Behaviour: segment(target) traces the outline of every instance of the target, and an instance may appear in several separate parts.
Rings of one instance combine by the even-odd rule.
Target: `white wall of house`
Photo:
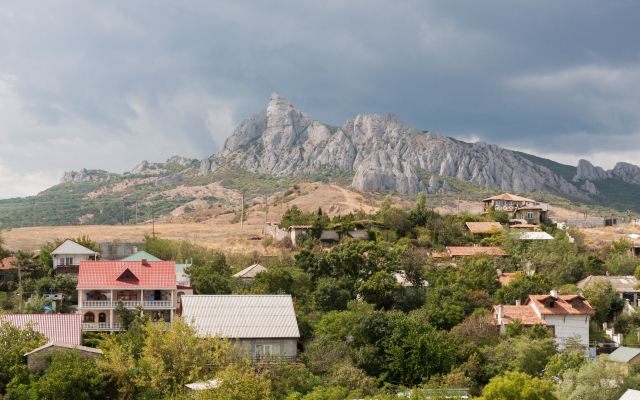
[[[240,339],[239,347],[243,348],[246,352],[248,349],[250,357],[256,357],[256,346],[259,345],[278,345],[280,349],[280,356],[293,357],[297,356],[297,339],[281,338],[275,338],[271,339],[267,338],[253,339]],[[237,341],[232,338],[231,343],[232,347]]]
[[[72,265],[76,266],[79,265],[80,261],[88,261],[90,256],[86,254],[54,254],[54,268],[60,265]],[[69,258],[71,260],[69,263]]]
[[[588,347],[589,343],[589,315],[573,315],[570,314],[566,315],[545,315],[544,319],[548,326],[555,326],[555,335],[557,344],[562,346],[563,339],[572,338],[579,334],[581,344]]]

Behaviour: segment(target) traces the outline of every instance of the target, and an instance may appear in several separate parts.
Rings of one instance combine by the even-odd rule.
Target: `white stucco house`
[[[556,290],[552,290],[550,295],[531,295],[522,306],[518,300],[515,305],[497,305],[492,307],[492,314],[502,334],[506,331],[506,325],[510,324],[517,320],[528,327],[538,324],[545,326],[553,332],[559,346],[563,345],[563,339],[580,337],[580,342],[588,348],[589,342],[589,317],[595,313],[584,297],[580,295],[558,295]]]
[[[79,266],[81,261],[98,260],[100,253],[76,242],[68,238],[51,252],[53,258],[53,267],[57,274],[67,274],[77,276],[78,274]]]

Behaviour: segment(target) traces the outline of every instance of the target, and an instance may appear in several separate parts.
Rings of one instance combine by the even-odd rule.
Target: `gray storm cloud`
[[[314,119],[337,126],[361,113],[395,113],[411,125],[459,138],[475,138],[575,165],[581,157],[610,169],[618,160],[640,164],[640,118],[637,112],[640,101],[640,68],[637,17],[640,5],[586,1],[551,2],[385,1],[353,1],[348,2],[274,1],[220,1],[58,2],[8,1],[0,5],[0,198],[34,194],[56,183],[65,169],[98,168],[122,173],[144,159],[162,161],[176,153],[191,158],[209,157],[243,119],[266,107],[271,92],[279,92]]]

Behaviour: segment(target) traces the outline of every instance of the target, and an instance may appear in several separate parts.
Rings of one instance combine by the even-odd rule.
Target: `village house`
[[[78,276],[79,265],[81,261],[96,260],[100,257],[100,253],[76,242],[70,239],[67,239],[53,250],[51,254],[54,260],[53,264],[56,274],[66,274],[74,276]]]
[[[504,250],[498,247],[486,246],[487,247],[464,246],[449,246],[446,247],[448,254],[451,258],[460,258],[466,256],[473,256],[479,254],[485,254],[490,256],[503,257],[507,257],[508,255]]]
[[[121,323],[113,311],[120,300],[128,308],[135,308],[142,305],[143,314],[149,315],[154,322],[172,322],[174,317],[174,311],[178,306],[181,296],[193,293],[193,289],[176,285],[175,265],[174,261],[150,261],[143,259],[139,261],[82,261],[79,268],[78,285],[78,309],[82,317],[82,331],[117,331],[121,329]]]
[[[232,344],[238,341],[238,345],[254,360],[269,356],[276,356],[288,359],[295,359],[297,355],[297,343],[300,337],[293,303],[290,295],[188,295],[182,297],[182,317],[187,321],[192,321],[201,335],[218,335],[231,339]]]
[[[640,362],[640,349],[628,347],[620,346],[614,351],[609,356],[612,361],[616,361],[626,363],[630,365]]]
[[[501,195],[488,198],[483,200],[483,213],[493,210],[498,211],[505,211],[509,213],[515,213],[515,219],[520,219],[525,220],[530,224],[538,224],[548,219],[548,202],[530,199],[511,194],[506,193]]]
[[[634,288],[640,283],[634,276],[619,276],[599,275],[595,276],[591,275],[581,280],[576,284],[579,289],[583,289],[590,284],[597,281],[606,281],[610,282],[620,297],[628,301],[632,306],[637,307],[638,305],[638,294],[640,291]]]
[[[557,290],[552,290],[550,295],[530,295],[523,306],[518,299],[515,305],[497,305],[492,307],[492,314],[501,333],[506,332],[506,326],[518,320],[527,328],[539,323],[552,331],[558,344],[562,345],[563,339],[579,337],[580,343],[588,348],[589,342],[589,317],[595,313],[584,297],[580,295],[558,295]]]
[[[176,279],[176,284],[180,286],[187,287],[190,289],[190,279],[189,275],[185,274],[184,269],[191,264],[186,263],[181,264],[175,263]],[[140,261],[144,259],[148,261],[164,261],[144,251],[139,251],[135,253],[120,260],[122,261]]]
[[[97,244],[102,250],[102,260],[121,260],[132,255],[136,254],[142,246],[142,242],[102,242]]]
[[[258,273],[262,272],[266,272],[267,270],[265,267],[259,264],[254,264],[233,275],[233,277],[240,278],[246,280],[253,280]]]
[[[0,286],[4,283],[8,283],[12,281],[17,281],[17,268],[13,263],[17,261],[17,257],[5,257],[0,264]]]
[[[31,373],[38,371],[43,371],[47,369],[48,365],[44,355],[54,351],[63,351],[76,350],[82,358],[94,357],[102,355],[102,350],[94,348],[83,346],[57,342],[50,342],[31,351],[23,355],[27,358],[27,364]]]
[[[32,324],[33,329],[43,334],[49,341],[63,343],[80,346],[82,342],[81,314],[0,314],[0,322],[8,322],[14,326],[25,330],[29,324]]]

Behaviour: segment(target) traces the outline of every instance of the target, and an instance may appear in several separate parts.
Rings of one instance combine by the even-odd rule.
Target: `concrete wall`
[[[256,357],[255,350],[255,345],[280,345],[280,356],[294,357],[297,356],[297,339],[291,339],[276,338],[272,339],[239,339],[239,344],[237,345],[246,351],[248,350],[251,358]],[[234,338],[231,342],[232,346],[237,342]]]
[[[133,254],[138,251],[142,248],[142,242],[103,242],[98,244],[102,250],[102,260],[120,260]],[[109,250],[111,246],[116,246],[116,255],[111,254]]]
[[[53,351],[68,351],[72,350],[66,347],[51,346],[34,353],[27,356],[27,362],[29,370],[33,373],[35,371],[43,371],[48,367],[48,363],[44,360],[44,356],[49,353]],[[101,355],[98,353],[90,352],[79,349],[76,349],[82,357],[94,357]]]
[[[337,232],[333,230],[323,230],[320,239],[323,240],[333,240],[338,241],[341,239],[340,238]]]
[[[365,240],[369,240],[369,235],[367,231],[365,230],[359,230],[355,231],[349,231],[349,233],[353,238],[357,238]]]
[[[265,234],[274,238],[277,240],[282,240],[284,237],[289,235],[289,233],[285,230],[278,228],[278,226],[273,224],[268,224],[266,229],[264,230]]]

